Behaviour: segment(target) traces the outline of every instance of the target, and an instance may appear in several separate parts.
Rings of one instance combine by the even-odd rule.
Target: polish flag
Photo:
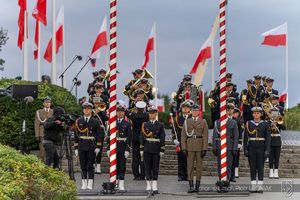
[[[37,59],[38,57],[38,49],[39,35],[39,22],[40,21],[36,20],[35,34],[34,41],[36,46],[34,50],[34,59]]]
[[[37,2],[33,11],[32,16],[37,20],[44,24],[45,26],[47,25],[46,12],[47,8],[46,10],[46,0],[37,0]]]
[[[102,23],[100,30],[94,43],[90,58],[94,60],[94,62],[91,62],[92,66],[95,67],[96,65],[96,59],[99,58],[100,54],[100,49],[105,46],[107,45],[107,18],[106,15]]]
[[[154,50],[154,25],[151,30],[151,32],[147,42],[145,53],[144,55],[145,55],[144,63],[141,67],[142,71],[143,70],[147,67],[148,61],[149,63],[150,52]]]
[[[63,33],[64,29],[63,22],[63,15],[64,11],[62,6],[59,11],[59,13],[56,22],[56,54],[58,53],[59,49],[63,44]],[[52,38],[51,38],[48,43],[46,50],[44,54],[44,59],[48,61],[50,64],[52,61]]]
[[[281,102],[285,103],[287,99],[287,95],[288,95],[286,91],[282,93],[279,98],[279,102]]]
[[[263,37],[264,35],[264,42],[263,40],[262,45],[277,46],[286,46],[287,28],[287,23],[285,23],[277,27],[262,34]]]
[[[158,100],[157,98],[157,106],[158,112],[165,112],[164,99],[163,98],[159,98]],[[150,100],[149,103],[151,106],[155,106],[155,100]]]
[[[22,45],[24,40],[24,34],[25,26],[24,22],[25,18],[25,11],[27,10],[26,1],[27,0],[18,0],[18,4],[20,8],[20,10],[18,20],[18,26],[19,30],[18,37],[18,42],[17,44],[20,49],[22,49]],[[27,31],[27,26],[26,29]],[[27,35],[28,37],[28,34]]]

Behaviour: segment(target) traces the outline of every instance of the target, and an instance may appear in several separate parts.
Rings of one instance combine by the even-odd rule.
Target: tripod
[[[59,156],[60,160],[59,167],[60,171],[62,168],[62,159],[66,153],[66,158],[68,162],[68,173],[71,180],[75,180],[74,173],[73,157],[72,144],[72,140],[74,136],[74,135],[70,130],[69,132],[69,128],[68,127],[68,131],[63,133],[62,138],[62,143],[60,149]]]

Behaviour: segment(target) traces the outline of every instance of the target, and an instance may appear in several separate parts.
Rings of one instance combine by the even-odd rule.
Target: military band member
[[[254,85],[255,91],[254,96],[255,98],[252,103],[252,106],[255,107],[259,105],[260,105],[261,101],[262,103],[264,99],[264,88],[261,84],[261,81],[262,77],[258,75],[257,75],[255,76],[254,77],[254,83],[253,87]]]
[[[152,190],[153,194],[158,194],[158,188],[157,184],[159,169],[159,163],[165,151],[165,132],[163,124],[156,120],[158,111],[157,107],[151,107],[148,109],[149,115],[149,121],[143,123],[142,128],[142,133],[140,136],[140,154],[144,159],[146,175],[146,185],[147,183],[146,189],[148,192]]]
[[[132,121],[133,134],[132,137],[132,172],[134,176],[134,180],[145,180],[145,167],[144,162],[141,158],[140,153],[140,138],[142,125],[143,123],[148,121],[149,119],[149,115],[146,111],[146,103],[142,101],[138,101],[136,104],[136,108],[134,111],[126,110],[125,113],[126,117]]]
[[[147,105],[148,107],[149,101],[149,100],[145,92],[146,91],[141,88],[137,89],[133,92],[133,94],[134,100],[130,99],[132,100],[129,108],[130,109],[135,107],[136,102],[140,101],[144,101]]]
[[[99,72],[99,76],[100,76],[102,80],[101,83],[102,83],[104,88],[104,92],[103,93],[107,96],[109,97],[109,90],[110,84],[109,80],[107,76],[107,71],[105,69],[101,69]]]
[[[190,193],[199,191],[200,184],[202,172],[202,159],[206,154],[208,143],[208,127],[207,123],[205,119],[200,119],[199,114],[200,107],[196,104],[193,104],[191,112],[192,116],[185,120],[182,130],[181,136],[181,140],[182,150],[187,156],[187,166],[188,174],[189,188],[188,192]],[[194,163],[196,160],[196,185],[194,189],[193,179]]]
[[[253,120],[246,122],[245,128],[244,141],[244,153],[246,157],[248,157],[249,162],[250,166],[250,171],[251,185],[250,192],[257,192],[262,193],[263,191],[264,166],[265,159],[269,157],[271,137],[270,134],[270,127],[268,122],[261,120],[262,112],[263,111],[261,107],[252,107],[253,116]],[[257,179],[258,177],[258,181],[256,181]]]
[[[232,103],[234,103],[235,106],[239,106],[239,95],[238,93],[233,91],[234,85],[233,83],[229,82],[227,82],[226,85],[226,91],[227,99],[231,99]]]
[[[273,107],[271,110],[271,114],[273,117],[272,121],[270,122],[271,124],[271,144],[270,148],[269,165],[270,172],[269,173],[269,178],[274,178],[278,179],[279,177],[278,170],[279,166],[279,162],[281,150],[282,141],[281,140],[281,134],[280,136],[281,131],[286,129],[284,122],[284,108],[280,106],[278,101],[279,97],[280,96],[272,94],[274,95],[271,95],[271,102]]]
[[[117,180],[120,192],[121,191],[125,191],[124,181],[126,169],[126,161],[129,156],[131,149],[132,132],[132,128],[131,123],[130,123],[124,119],[125,115],[125,107],[119,104],[116,109],[117,113],[117,165]],[[109,157],[109,145],[108,143],[108,149],[107,154]]]
[[[99,154],[101,145],[101,140],[104,136],[104,133],[101,128],[99,121],[92,117],[92,111],[93,105],[87,102],[83,104],[83,116],[76,120],[75,125],[74,145],[75,151],[75,155],[79,157],[81,170],[82,180],[82,185],[81,190],[87,190],[85,189],[91,190],[93,189],[94,169],[93,165],[94,163],[95,155]]]
[[[231,181],[234,182],[235,182],[235,178],[238,178],[239,176],[238,171],[239,173],[239,166],[240,152],[242,148],[243,144],[243,140],[244,126],[244,122],[241,117],[240,112],[241,111],[237,108],[234,108],[234,110],[233,114],[232,119],[236,121],[237,123],[239,135],[238,147],[238,151],[236,155],[234,155],[233,159],[232,172],[232,176]]]
[[[234,104],[227,104],[226,109],[227,119],[226,128],[227,138],[226,136],[227,150],[227,179],[231,181],[233,180],[234,182],[234,178],[232,175],[232,170],[233,160],[234,156],[236,156],[238,152],[238,147],[239,135],[237,123],[232,117],[235,108]],[[217,156],[218,170],[219,178],[221,181],[221,140],[220,119],[215,122],[215,124],[213,134],[212,144],[213,152],[214,155]]]
[[[187,162],[186,153],[185,155],[182,151],[181,138],[182,128],[185,120],[190,117],[191,105],[189,101],[186,101],[181,104],[181,110],[179,115],[175,115],[174,123],[174,127],[172,129],[173,137],[173,141],[175,145],[179,147],[179,149],[175,152],[177,153],[178,165],[178,181],[186,181],[187,179]]]
[[[247,89],[242,90],[240,97],[240,102],[242,103],[243,107],[243,114],[244,122],[248,121],[252,119],[253,119],[252,113],[251,111],[252,105],[252,101],[255,100],[255,87],[253,85],[253,81],[250,79],[246,81],[247,83]]]
[[[214,125],[216,120],[220,118],[220,84],[217,80],[215,87],[214,88],[210,93],[208,101],[209,101],[208,104],[210,106],[211,110],[212,128],[211,126],[212,129]]]
[[[127,107],[132,108],[132,105],[134,105],[134,103],[131,103],[135,100],[133,99],[132,98],[133,92],[140,87],[138,85],[136,82],[142,78],[143,74],[143,70],[139,69],[137,69],[133,72],[132,72],[134,79],[133,79],[125,86],[124,91],[123,93],[127,96],[129,97],[129,106]]]
[[[34,126],[35,128],[35,136],[36,140],[39,144],[39,157],[43,162],[45,159],[45,150],[43,145],[44,133],[44,125],[45,121],[53,115],[53,111],[51,108],[51,98],[49,97],[47,97],[43,99],[43,108],[36,111],[35,118]]]
[[[274,94],[274,95],[278,95],[278,90],[273,89],[273,87],[274,79],[273,79],[269,77],[267,78],[266,79],[266,85],[264,93],[264,100],[269,99],[267,98],[271,98],[269,97]]]
[[[94,86],[97,82],[98,81],[99,73],[98,71],[95,71],[92,73],[93,77],[93,81],[89,83],[88,87],[87,92],[89,95],[93,95],[95,91],[93,90],[95,89]]]

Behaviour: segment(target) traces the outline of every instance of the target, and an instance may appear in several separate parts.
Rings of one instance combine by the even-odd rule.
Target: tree
[[[2,50],[2,46],[6,44],[7,40],[9,39],[8,34],[8,32],[5,28],[4,30],[1,26],[0,33],[0,51]],[[0,66],[2,66],[5,62],[6,61],[0,58]]]

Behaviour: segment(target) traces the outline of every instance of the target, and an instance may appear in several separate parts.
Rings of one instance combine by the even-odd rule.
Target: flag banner
[[[151,30],[150,36],[149,36],[146,47],[144,56],[145,56],[144,60],[144,64],[141,67],[142,71],[143,70],[146,68],[150,58],[150,52],[154,50],[154,25]]]
[[[262,45],[277,46],[286,46],[287,28],[287,23],[285,23],[277,27],[262,34],[263,37],[264,35],[264,42],[263,40]]]

